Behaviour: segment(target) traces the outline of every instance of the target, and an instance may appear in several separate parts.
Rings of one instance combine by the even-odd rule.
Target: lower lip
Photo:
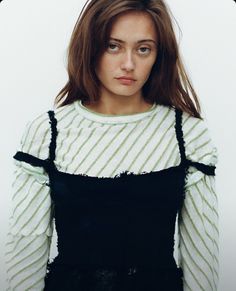
[[[132,80],[124,79],[121,78],[116,80],[120,81],[121,84],[127,85],[131,85],[136,81]]]

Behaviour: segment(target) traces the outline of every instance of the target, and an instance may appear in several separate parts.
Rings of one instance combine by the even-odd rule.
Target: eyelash
[[[110,46],[114,46],[119,47],[119,45],[111,43],[109,43],[108,45],[108,49]],[[140,47],[140,49],[144,49],[144,48],[149,50],[150,53],[151,51],[152,50],[148,47]],[[144,54],[140,54],[143,55],[147,55],[145,52]],[[115,51],[114,51],[112,52],[117,52]]]

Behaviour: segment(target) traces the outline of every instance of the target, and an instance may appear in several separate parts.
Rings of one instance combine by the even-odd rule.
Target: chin
[[[114,93],[115,94],[117,94],[132,95],[136,93],[141,89],[139,89],[129,86],[125,86],[122,88],[117,88],[117,90],[115,90],[113,89],[115,88],[111,88],[114,90],[111,90],[109,91]]]
[[[126,97],[134,95],[138,92],[134,91],[136,92],[127,92],[121,91],[117,91],[115,92],[110,92],[114,95],[121,96],[128,96]]]

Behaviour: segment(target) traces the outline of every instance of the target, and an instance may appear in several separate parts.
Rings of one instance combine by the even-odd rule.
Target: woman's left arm
[[[219,240],[218,219],[218,202],[215,187],[215,177],[213,176],[203,175],[199,181],[188,186],[185,195],[186,195],[179,223],[179,246],[180,264],[183,270],[184,276],[184,291],[191,290],[216,291],[218,287],[218,278],[219,264],[218,260],[219,254],[219,248],[218,244]]]
[[[218,224],[219,220],[218,213],[218,198],[216,188],[216,184],[215,175],[206,174],[190,165],[185,188],[185,197],[182,209],[178,218],[179,240],[178,257],[180,266],[182,267],[184,276],[183,279],[184,291],[194,291],[198,290],[207,291],[217,291],[219,278],[219,229]],[[187,118],[184,124],[184,135],[186,146],[186,155],[189,160],[211,166],[216,166],[218,159],[218,153],[217,149],[212,141],[209,131],[204,121],[195,119]]]

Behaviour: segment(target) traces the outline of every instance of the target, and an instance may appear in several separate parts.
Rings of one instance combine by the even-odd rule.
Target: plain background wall
[[[5,284],[4,247],[8,224],[10,206],[12,175],[12,158],[27,122],[42,112],[52,108],[54,98],[67,80],[66,63],[66,51],[74,24],[85,1],[58,1],[3,0],[0,4],[0,117],[1,140],[0,145],[0,159],[1,163],[0,172],[1,189],[0,202],[0,290],[5,290]],[[232,0],[206,0],[202,1],[190,0],[167,0],[169,5],[182,31],[182,36],[176,26],[176,32],[185,65],[195,88],[200,98],[206,120],[219,153],[219,161],[216,174],[217,180],[217,190],[219,202],[220,230],[220,291],[234,291],[236,284],[236,226],[236,220],[235,174],[236,160],[234,152],[236,148],[236,119],[235,100],[236,84],[235,80],[236,72],[236,41],[235,37],[236,19],[236,3]],[[57,252],[55,245],[56,234],[54,236],[51,257],[55,256]]]

